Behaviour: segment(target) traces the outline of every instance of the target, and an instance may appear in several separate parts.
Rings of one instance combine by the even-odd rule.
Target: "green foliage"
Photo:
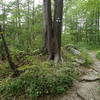
[[[15,97],[16,97],[20,95],[24,95],[23,94],[27,96],[27,97],[32,99],[33,100],[37,100],[35,99],[39,96],[48,95],[52,95],[61,94],[68,90],[72,85],[73,83],[73,81],[77,76],[78,75],[74,68],[74,66],[66,64],[64,65],[59,65],[55,66],[54,63],[52,67],[50,63],[45,62],[47,63],[45,67],[45,65],[44,63],[39,66],[33,66],[33,67],[29,69],[19,77],[15,79],[10,79],[10,78],[2,80],[0,83],[0,97],[1,95],[2,99],[7,100],[12,100],[14,96]]]
[[[78,48],[87,49],[84,51],[90,50],[94,50],[95,51],[99,50],[100,46],[98,45],[91,44],[91,45],[83,42],[79,42],[77,45]]]
[[[82,60],[82,65],[85,67],[89,67],[93,64],[93,60],[91,56],[90,56],[88,52],[89,52],[89,51],[82,47],[78,47],[80,46],[78,45],[69,44],[69,45],[65,46],[62,50],[64,55],[63,55],[65,60],[66,58],[68,62],[72,62],[76,60],[74,59]],[[81,53],[78,55],[73,54],[71,50],[70,52],[70,48],[75,48],[77,50]],[[68,50],[68,46],[70,47]]]
[[[72,38],[73,40],[73,36],[69,34],[71,33],[69,32],[70,33],[66,32],[63,34],[62,35],[62,46],[69,44],[72,44],[73,43]]]
[[[7,77],[12,73],[8,63],[7,61],[3,62],[0,61],[0,80],[2,80],[2,79]]]
[[[88,53],[84,53],[83,58],[85,59],[85,63],[83,64],[85,67],[89,67],[93,64],[93,60]]]
[[[40,49],[44,46],[43,45],[42,35],[38,35],[35,40],[33,44],[34,46],[33,50],[34,48],[34,50],[39,49]]]
[[[97,51],[96,56],[97,59],[100,60],[100,51]]]
[[[65,34],[67,30],[68,31],[70,32],[70,36],[71,36],[69,40],[70,40],[72,36],[73,38],[74,39],[70,42],[72,43],[72,41],[74,41],[74,43],[75,43],[79,44],[78,43],[82,42],[86,44],[90,47],[90,46],[93,47],[97,45],[99,46],[100,41],[99,38],[100,37],[99,22],[100,13],[99,12],[100,5],[98,5],[100,2],[99,0],[73,0],[69,0],[66,2],[65,0],[64,15],[64,28],[65,28],[64,32]],[[69,33],[68,36],[69,38]]]
[[[21,76],[14,79],[13,79],[9,77],[12,73],[10,68],[9,70],[9,64],[5,60],[2,64],[0,60],[0,99],[6,100],[10,100],[18,97],[22,95],[33,100],[36,100],[38,96],[48,95],[52,95],[61,94],[68,90],[73,84],[74,79],[76,79],[79,73],[75,70],[75,66],[72,64],[75,59],[81,59],[85,61],[83,65],[84,67],[90,66],[93,62],[92,58],[91,58],[87,52],[87,50],[83,50],[83,48],[92,49],[96,49],[100,45],[96,45],[100,43],[99,37],[100,33],[98,25],[100,14],[98,13],[100,6],[100,0],[64,0],[64,13],[63,28],[64,28],[62,36],[62,51],[62,55],[64,59],[64,62],[61,66],[60,64],[54,65],[54,62],[50,61],[44,61],[44,60],[48,59],[40,54],[39,55],[39,51],[43,46],[43,37],[42,39],[43,33],[43,9],[41,5],[37,6],[34,6],[34,0],[29,0],[29,4],[25,0],[19,1],[19,3],[16,3],[16,0],[5,2],[4,1],[4,5],[0,0],[0,7],[4,6],[4,7],[1,11],[0,20],[1,22],[5,22],[5,27],[6,25],[5,32],[7,33],[5,36],[8,46],[9,47],[11,52],[10,52],[15,64],[22,66],[17,69],[25,72],[21,74]],[[72,44],[76,45],[74,47],[80,51],[82,55],[75,55],[70,52],[70,50],[66,50],[63,46],[65,46],[68,44]],[[4,57],[5,55],[4,49],[2,44],[2,40],[0,38],[0,58]],[[98,51],[96,56],[99,60],[100,58],[100,51]],[[29,7],[29,12],[28,10]],[[81,49],[79,48],[82,47]]]
[[[92,58],[89,53],[89,52],[91,52],[86,49],[82,47],[81,49],[80,47],[81,55],[81,56],[85,61],[83,65],[85,67],[90,67],[93,63],[94,62]]]

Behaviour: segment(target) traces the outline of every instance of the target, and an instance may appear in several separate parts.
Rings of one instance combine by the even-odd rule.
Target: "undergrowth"
[[[83,65],[83,66],[88,67],[89,67],[93,64],[93,60],[91,56],[90,56],[88,52],[90,52],[88,50],[80,48],[82,49],[79,50],[83,53],[81,53],[81,59],[82,57],[85,61]]]
[[[97,59],[100,60],[100,51],[97,51],[96,56]]]
[[[71,47],[80,52],[80,54],[76,54],[76,55],[72,53],[73,52],[69,49],[66,49],[66,46],[64,47],[63,52],[64,55],[62,56],[66,57],[63,59],[67,59],[68,62],[72,61],[70,62],[72,62],[76,60],[76,59],[81,60],[85,61],[84,62],[83,64],[82,62],[82,66],[86,67],[90,67],[93,63],[93,59],[92,58],[89,54],[88,52],[90,52],[86,49],[84,49],[80,47],[80,48],[76,45],[70,45]],[[67,52],[66,53],[66,51],[67,51]]]
[[[50,61],[46,61],[46,56],[36,55],[31,55],[31,56],[26,54],[22,51],[16,51],[15,55],[13,55],[14,62],[20,62],[16,60],[22,60],[21,61],[21,63],[24,62],[26,63],[19,65],[23,65],[17,69],[25,72],[20,75],[20,76],[16,78],[12,78],[11,79],[10,74],[12,74],[8,66],[8,63],[3,63],[5,64],[0,65],[0,74],[3,74],[0,76],[5,76],[4,78],[0,78],[0,100],[12,100],[21,96],[23,96],[23,99],[20,100],[25,100],[25,98],[28,98],[28,100],[37,100],[37,98],[42,96],[49,95],[56,95],[61,94],[65,92],[70,88],[72,87],[73,83],[74,80],[77,79],[80,73],[78,72],[76,67],[73,63],[74,60],[77,59],[82,59],[85,61],[83,65],[86,66],[90,66],[92,63],[93,62],[91,58],[88,53],[84,50],[83,49],[79,49],[76,47],[74,47],[82,53],[80,55],[76,55],[72,54],[73,53],[68,50],[67,50],[64,48],[62,48],[63,63],[55,65],[54,62]],[[1,67],[1,66],[5,66],[6,67]],[[26,62],[27,60],[27,64]],[[16,58],[17,56],[17,59]]]
[[[74,66],[66,64],[65,63],[62,67],[62,65],[55,65],[57,66],[53,65],[51,67],[51,63],[45,62],[46,63],[42,63],[41,66],[33,66],[24,73],[19,77],[15,79],[8,78],[1,81],[0,84],[0,95],[3,100],[12,100],[13,98],[24,94],[26,96],[30,99],[35,100],[37,99],[37,97],[45,95],[54,95],[61,94],[68,90],[73,84],[73,82],[76,78],[78,76],[78,72],[76,70],[75,72]]]

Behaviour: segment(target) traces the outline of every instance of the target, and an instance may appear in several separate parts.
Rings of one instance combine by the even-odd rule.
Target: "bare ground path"
[[[41,99],[44,100],[100,100],[100,80],[99,82],[100,78],[100,61],[96,59],[96,54],[93,50],[92,52],[89,52],[89,53],[93,59],[94,61],[94,63],[91,69],[88,69],[86,74],[84,75],[76,82],[75,83],[74,87],[66,94],[62,96],[54,97],[50,98],[52,97],[48,97]]]

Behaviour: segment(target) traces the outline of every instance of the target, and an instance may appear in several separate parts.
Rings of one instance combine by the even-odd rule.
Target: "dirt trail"
[[[94,61],[93,67],[90,69],[88,69],[86,75],[84,75],[76,82],[75,83],[74,87],[66,94],[62,96],[54,97],[48,97],[41,99],[44,100],[100,100],[100,80],[99,82],[100,78],[100,60],[99,62],[96,58],[96,54],[97,53],[93,52],[88,53],[90,54]]]
[[[97,58],[96,60],[96,52],[93,51],[88,54],[90,54],[94,61],[94,63],[93,67],[96,71],[100,73],[100,62]]]

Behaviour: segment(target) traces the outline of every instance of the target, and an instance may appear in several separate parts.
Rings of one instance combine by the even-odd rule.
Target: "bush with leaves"
[[[96,57],[99,61],[100,59],[100,52],[99,50],[96,54]]]
[[[3,100],[11,100],[15,97],[17,97],[21,95],[23,95],[29,98],[29,100],[30,100],[30,97],[32,100],[36,100],[37,98],[37,97],[45,95],[52,95],[61,94],[68,90],[73,84],[73,80],[78,76],[78,72],[75,71],[74,66],[66,64],[62,65],[58,65],[56,66],[53,64],[46,62],[42,64],[40,65],[42,66],[33,66],[29,69],[26,70],[25,73],[24,73],[19,77],[15,79],[8,78],[3,80],[3,81],[0,82],[0,95]],[[52,65],[54,66],[51,66]]]

